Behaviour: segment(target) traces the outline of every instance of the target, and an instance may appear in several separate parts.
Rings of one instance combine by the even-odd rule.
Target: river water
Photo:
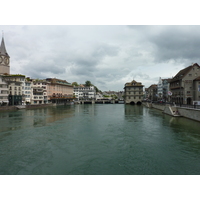
[[[141,106],[135,106],[120,104],[98,104],[94,105],[73,105],[52,107],[29,110],[21,110],[10,112],[0,112],[0,174],[13,175],[29,174],[58,175],[117,175],[157,175],[200,174],[200,123],[184,118],[176,118],[163,114],[160,110],[151,109]]]

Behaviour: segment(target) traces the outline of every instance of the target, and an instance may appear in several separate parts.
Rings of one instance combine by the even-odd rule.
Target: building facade
[[[50,100],[48,100],[48,94],[47,94],[49,83],[50,85],[50,82],[46,80],[42,80],[36,79],[32,81],[32,94],[31,103],[34,104],[43,104],[50,103]]]
[[[22,104],[24,105],[31,104],[32,94],[32,82],[33,81],[29,80],[29,78],[26,78],[24,82],[22,84]]]
[[[141,104],[141,102],[143,99],[143,87],[144,87],[141,82],[137,82],[134,80],[131,82],[126,83],[124,89],[124,93],[125,99],[124,99],[126,104]]]
[[[65,80],[58,79],[54,78],[47,78],[46,80],[48,83],[47,88],[47,92],[48,100],[49,102],[58,103],[66,103],[68,101],[72,101],[74,98],[74,94],[73,96],[74,91],[73,86]]]
[[[4,81],[4,75],[0,75],[0,106],[7,105],[8,105],[9,101],[8,100],[8,95],[9,93],[8,86],[7,82]]]
[[[157,84],[152,84],[151,86],[146,89],[146,91],[147,99],[151,101],[157,101],[158,100],[157,89]]]
[[[170,79],[161,79],[161,78],[160,76],[159,81],[157,85],[157,94],[158,100],[167,102],[168,100],[169,102],[169,95],[168,95],[170,83],[168,83],[172,80]]]
[[[195,84],[193,84],[194,90],[194,102],[192,103],[200,105],[200,76],[198,77],[196,79],[195,78],[193,83]]]
[[[193,101],[198,101],[199,97],[199,90],[198,92],[199,84],[198,78],[200,75],[200,66],[196,63],[195,63],[181,70],[171,79],[170,84],[170,90],[172,94],[171,97],[171,102],[173,102],[179,104],[187,104],[192,105],[193,103]]]
[[[83,86],[74,86],[74,95],[77,100],[92,100],[96,99],[96,90],[94,86],[85,86],[81,85]]]
[[[8,86],[8,90],[9,94],[8,97],[9,101],[9,105],[22,105],[22,89],[23,83],[25,80],[25,75],[21,75],[15,74],[17,75],[11,74],[13,75],[4,75],[4,81],[7,82]]]

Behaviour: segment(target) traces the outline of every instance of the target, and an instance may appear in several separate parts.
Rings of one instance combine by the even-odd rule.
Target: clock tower
[[[10,74],[10,57],[7,52],[5,46],[4,39],[2,36],[2,39],[0,49],[0,74]]]

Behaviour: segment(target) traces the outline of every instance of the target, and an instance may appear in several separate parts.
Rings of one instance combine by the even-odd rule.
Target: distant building
[[[8,74],[9,76],[10,72],[10,58],[7,52],[5,46],[4,39],[2,36],[2,39],[0,49],[0,74]]]
[[[189,105],[193,104],[194,101],[199,101],[200,99],[199,88],[200,83],[199,79],[200,75],[200,66],[196,63],[195,63],[181,70],[171,79],[170,84],[170,90],[172,94],[171,97],[171,102],[174,102],[178,104],[189,104]]]
[[[74,93],[73,86],[65,80],[58,79],[54,78],[47,78],[46,81],[48,82],[47,89],[46,87],[47,91],[48,102],[57,103],[65,103],[65,102],[73,100],[74,98],[73,91]]]
[[[96,100],[100,100],[104,98],[102,94],[103,93],[96,93]]]
[[[157,85],[157,94],[158,100],[169,101],[169,97],[168,99],[169,95],[168,96],[169,87],[170,83],[169,83],[171,79],[161,79],[161,78],[160,76],[159,81]]]
[[[8,85],[6,81],[4,79],[4,75],[0,75],[0,106],[7,105],[8,105],[9,101],[8,100],[8,93],[9,93],[8,89]]]
[[[158,97],[157,92],[157,84],[152,84],[151,86],[146,89],[147,96],[148,100],[153,101],[157,101]]]
[[[149,100],[148,97],[148,88],[145,88],[144,91],[144,100]]]
[[[104,99],[107,98],[105,99],[110,99],[123,100],[124,98],[124,91],[117,91],[119,92],[115,91],[103,91],[103,93],[102,93],[104,97]]]
[[[21,84],[23,84],[22,87],[22,104],[24,105],[31,104],[32,94],[32,80],[29,80],[29,78],[26,78],[24,82]]]
[[[41,79],[34,79],[32,85],[32,94],[31,103],[34,104],[45,104],[50,102],[50,99],[48,102],[48,96],[47,92],[50,82],[44,79],[45,80]]]
[[[81,100],[87,100],[92,99],[90,100],[94,99],[92,100],[96,99],[96,90],[94,86],[86,86],[83,85],[79,86],[74,86],[74,95],[76,99]]]
[[[10,75],[4,75],[4,81],[7,82],[8,86],[9,96],[8,94],[9,101],[9,105],[22,105],[22,87],[25,80],[25,75],[15,74],[17,75],[14,74]]]
[[[132,82],[128,83],[125,84],[124,91],[125,99],[124,99],[126,104],[141,104],[141,102],[143,99],[143,90],[144,84],[143,86],[141,82],[136,82],[134,79]]]
[[[199,75],[196,79],[195,78],[193,82],[194,84],[193,85],[194,89],[195,93],[194,91],[194,101],[196,101],[200,102],[200,77]]]

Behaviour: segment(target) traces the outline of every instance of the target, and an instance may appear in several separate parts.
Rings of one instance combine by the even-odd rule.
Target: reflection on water
[[[29,127],[45,126],[56,121],[61,120],[65,118],[71,117],[72,114],[73,116],[74,110],[72,109],[64,109],[61,107],[51,107],[47,108],[44,108],[28,110],[22,110],[11,112],[4,113],[0,113],[0,118],[1,122],[0,131],[14,130],[22,128]]]
[[[163,114],[160,110],[151,109],[141,106],[135,106],[119,104],[102,104],[92,105],[76,105],[52,107],[47,108],[0,113],[0,174],[200,174],[200,138],[199,127],[200,123],[183,118],[176,118]]]

